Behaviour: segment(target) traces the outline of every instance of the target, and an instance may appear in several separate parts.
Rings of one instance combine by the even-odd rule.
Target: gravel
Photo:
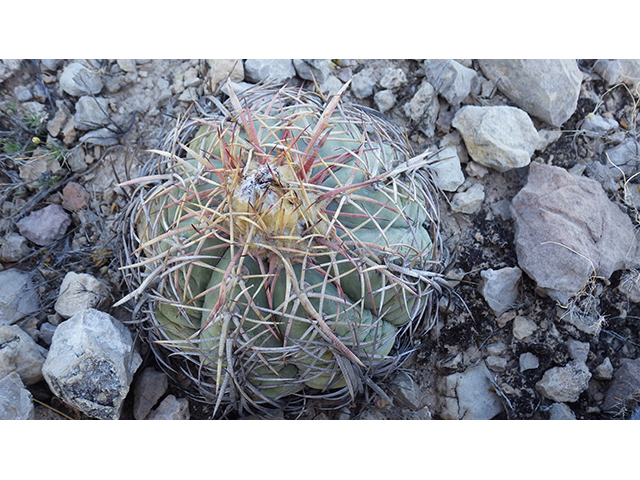
[[[167,377],[154,362],[135,374],[140,358],[150,348],[141,341],[133,347],[134,332],[124,324],[133,313],[110,305],[124,293],[114,232],[118,213],[126,208],[131,190],[120,183],[139,174],[150,153],[195,100],[205,106],[213,96],[223,102],[230,86],[238,93],[265,78],[313,88],[312,78],[326,95],[338,91],[348,80],[347,99],[376,110],[403,129],[416,153],[440,150],[433,174],[442,191],[443,234],[454,256],[450,275],[456,294],[442,300],[438,326],[417,342],[408,377],[391,378],[384,391],[402,399],[389,406],[378,396],[339,412],[318,412],[311,400],[303,418],[447,418],[574,419],[629,418],[637,406],[633,388],[638,383],[640,264],[637,236],[640,180],[634,176],[640,166],[633,93],[640,63],[636,60],[335,60],[321,59],[235,60],[0,60],[0,115],[4,156],[0,170],[0,324],[18,328],[52,362],[58,357],[58,379],[73,366],[56,345],[74,322],[55,312],[68,295],[60,287],[68,274],[87,275],[104,286],[94,312],[128,339],[119,356],[131,363],[114,387],[89,388],[103,370],[84,369],[91,381],[74,374],[50,385],[44,380],[16,386],[17,366],[10,367],[0,380],[10,384],[14,418],[31,418],[28,394],[76,418],[208,418],[212,412],[180,390],[180,376]],[[486,273],[517,268],[524,273],[488,292]],[[87,395],[74,395],[60,386],[72,377]],[[96,402],[96,397],[109,393],[118,399],[112,408]],[[143,371],[156,372],[158,389],[144,380]],[[7,141],[19,143],[24,150],[9,155]],[[94,361],[79,353],[86,367]],[[615,86],[624,81],[631,90]],[[34,126],[23,127],[28,116]],[[45,415],[36,407],[35,418]]]

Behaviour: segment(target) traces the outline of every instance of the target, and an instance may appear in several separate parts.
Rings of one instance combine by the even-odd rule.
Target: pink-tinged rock
[[[21,235],[36,244],[43,246],[50,244],[63,237],[67,229],[71,223],[71,218],[60,205],[53,204],[32,213],[28,216],[20,220],[16,224]]]
[[[515,244],[519,267],[524,271],[553,298],[564,304],[582,288],[592,275],[596,275],[608,279],[614,271],[640,267],[640,244],[630,218],[609,200],[600,184],[588,178],[571,175],[565,169],[533,162],[530,166],[528,182],[512,201],[512,211],[516,224]]]
[[[63,188],[63,199],[62,206],[66,209],[75,212],[87,208],[87,202],[91,195],[79,184],[75,182],[70,182]]]

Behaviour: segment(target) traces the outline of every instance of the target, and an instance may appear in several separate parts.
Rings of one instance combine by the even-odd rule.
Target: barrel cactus
[[[260,86],[217,106],[217,113],[182,121],[143,177],[131,182],[138,187],[125,217],[126,275],[133,289],[120,303],[135,300],[151,345],[163,364],[191,382],[191,392],[200,400],[231,409],[265,411],[319,398],[334,406],[346,403],[364,391],[384,392],[377,383],[401,363],[409,335],[432,326],[443,266],[436,195],[428,171],[429,155],[412,156],[400,131],[371,110],[344,102],[341,92],[328,99],[300,88]]]

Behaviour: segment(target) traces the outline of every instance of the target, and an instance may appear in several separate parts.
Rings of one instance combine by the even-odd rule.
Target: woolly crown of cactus
[[[407,336],[432,326],[443,263],[440,245],[438,208],[428,170],[429,154],[413,156],[399,131],[372,111],[343,102],[343,91],[327,100],[306,90],[287,87],[261,86],[218,106],[219,113],[181,122],[144,177],[128,183],[138,186],[125,218],[125,273],[133,291],[118,303],[134,299],[142,313],[142,325],[159,360],[174,374],[188,377],[197,398],[228,409],[268,410],[312,398],[325,399],[338,406],[369,390],[385,395],[378,383],[400,365]]]

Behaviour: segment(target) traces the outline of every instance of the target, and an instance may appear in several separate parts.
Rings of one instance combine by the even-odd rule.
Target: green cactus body
[[[333,100],[323,109],[317,104],[302,101],[298,91],[283,89],[264,97],[257,94],[246,108],[234,99],[235,118],[203,120],[188,146],[184,160],[166,154],[173,178],[152,190],[141,205],[137,224],[145,272],[158,276],[153,314],[160,342],[199,360],[200,368],[218,387],[239,388],[241,396],[255,400],[283,398],[306,387],[326,392],[347,387],[352,396],[356,385],[352,372],[370,371],[391,353],[401,328],[423,313],[425,289],[419,276],[402,274],[428,268],[433,249],[429,193],[405,152],[385,140],[376,129],[372,138],[356,114],[347,115]]]

